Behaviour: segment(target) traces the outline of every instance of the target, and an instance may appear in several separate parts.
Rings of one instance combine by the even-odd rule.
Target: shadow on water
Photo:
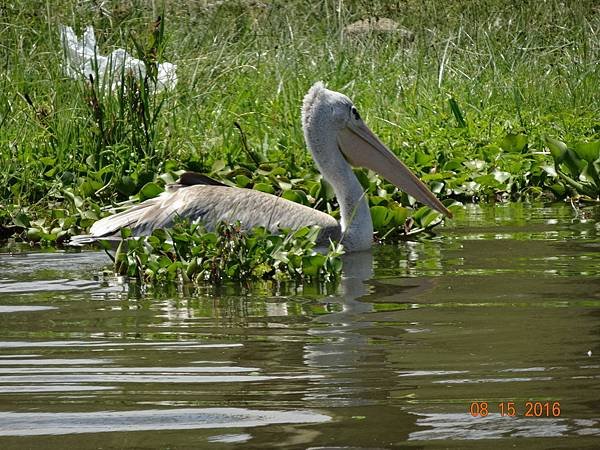
[[[345,276],[339,286],[287,286],[250,293],[229,287],[220,290],[140,292],[133,286],[95,276],[108,263],[102,253],[0,254],[0,443],[2,447],[85,448],[177,448],[192,447],[297,448],[484,447],[595,448],[600,436],[600,302],[600,209],[589,208],[577,218],[566,204],[547,207],[517,204],[491,207],[470,206],[435,237],[375,248],[373,252],[348,255],[344,262]],[[472,417],[473,403],[490,411],[486,417]],[[502,416],[511,401],[515,417]],[[527,417],[528,402],[532,402],[532,417]]]

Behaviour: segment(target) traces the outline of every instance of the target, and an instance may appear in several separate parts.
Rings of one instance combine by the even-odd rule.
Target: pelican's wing
[[[304,226],[317,225],[321,227],[319,242],[326,243],[330,239],[339,240],[341,236],[340,226],[334,218],[327,214],[299,204],[259,191],[225,186],[197,184],[185,187],[181,186],[166,192],[156,198],[148,200],[126,211],[102,219],[94,224],[91,229],[91,235],[97,238],[113,235],[124,227],[129,227],[135,236],[149,235],[155,228],[171,228],[177,218],[183,218],[202,223],[210,230],[220,222],[241,222],[244,228],[248,229],[257,226],[263,226],[275,233],[280,228],[298,229]]]

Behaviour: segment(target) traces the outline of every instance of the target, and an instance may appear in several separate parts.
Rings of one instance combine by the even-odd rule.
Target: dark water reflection
[[[245,448],[331,448],[450,447],[597,448],[600,437],[600,208],[586,209],[577,218],[570,206],[534,207],[520,204],[507,206],[469,207],[435,237],[375,249],[373,253],[355,255],[345,263],[346,277],[339,286],[263,287],[257,292],[242,292],[229,286],[218,290],[145,292],[110,279],[98,281],[96,274],[107,262],[104,253],[49,253],[0,255],[0,447],[5,448],[214,448],[237,446]],[[526,401],[560,402],[560,416],[525,417]],[[490,415],[473,418],[468,412],[472,401],[488,401]],[[517,417],[500,417],[498,402],[515,402]]]

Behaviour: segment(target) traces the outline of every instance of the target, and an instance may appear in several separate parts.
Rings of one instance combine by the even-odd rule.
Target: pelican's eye
[[[351,112],[354,116],[355,120],[360,120],[360,115],[356,108],[353,106],[352,105]]]

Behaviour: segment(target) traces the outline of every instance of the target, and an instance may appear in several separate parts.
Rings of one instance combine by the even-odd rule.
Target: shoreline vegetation
[[[321,179],[306,149],[300,123],[300,105],[304,94],[317,79],[348,95],[377,134],[451,209],[472,201],[580,200],[597,203],[600,190],[600,5],[594,1],[385,1],[262,1],[248,0],[176,2],[119,1],[93,2],[19,0],[0,6],[0,240],[10,239],[53,246],[87,230],[95,220],[132,203],[156,196],[185,169],[204,173],[231,185],[273,193],[336,215],[338,207],[330,187]],[[64,74],[59,25],[72,26],[79,35],[88,24],[94,26],[102,55],[121,47],[145,63],[148,69],[144,81],[123,74],[122,85],[113,91],[94,78],[74,80]],[[377,240],[393,241],[438,224],[438,215],[425,208],[413,208],[408,197],[371,173],[361,170],[356,173],[368,193]],[[172,91],[156,93],[150,89],[155,66],[165,61],[177,64],[178,86]]]

